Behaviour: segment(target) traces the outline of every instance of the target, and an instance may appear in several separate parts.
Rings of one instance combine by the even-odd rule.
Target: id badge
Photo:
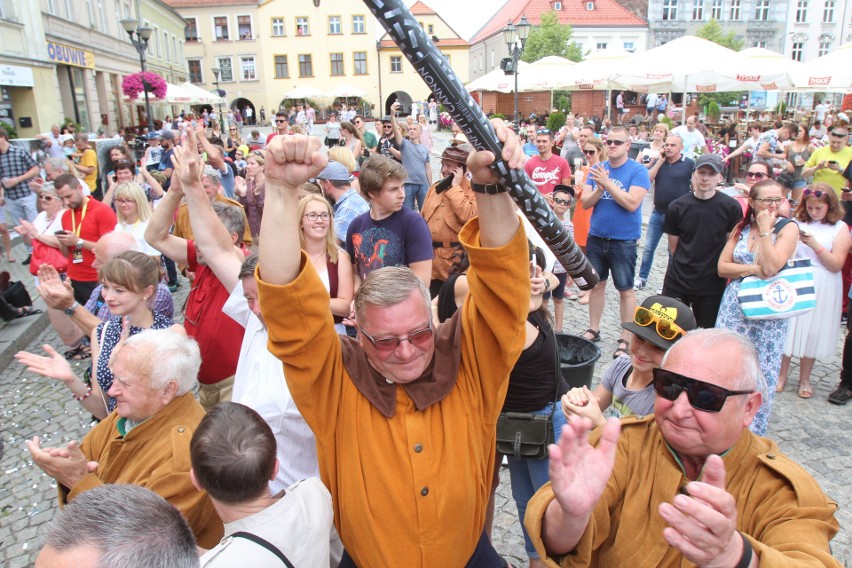
[[[72,263],[74,264],[78,264],[83,262],[82,250],[74,249],[72,252]]]

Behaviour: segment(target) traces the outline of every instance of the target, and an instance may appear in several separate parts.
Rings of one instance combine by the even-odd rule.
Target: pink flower
[[[125,76],[122,82],[122,90],[123,94],[132,99],[137,98],[141,92],[143,92],[147,86],[150,93],[157,99],[164,99],[167,92],[167,84],[163,78],[155,73],[146,71],[144,72],[136,73]]]

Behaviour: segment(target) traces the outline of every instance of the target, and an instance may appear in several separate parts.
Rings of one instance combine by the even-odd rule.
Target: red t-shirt
[[[541,194],[547,194],[552,193],[556,185],[562,184],[564,179],[570,180],[566,183],[570,183],[571,171],[567,160],[556,154],[552,154],[548,160],[542,160],[539,155],[533,156],[525,163],[524,170],[538,188]]]
[[[87,203],[78,210],[69,209],[64,212],[62,218],[62,226],[65,231],[72,232],[75,225],[79,232],[78,236],[86,241],[97,242],[103,235],[113,231],[117,223],[116,215],[110,207],[92,198],[88,198]],[[83,282],[98,282],[98,272],[91,266],[95,256],[92,251],[84,248],[82,252],[83,263],[73,263],[73,250],[69,250],[67,275],[72,281]],[[84,217],[83,212],[84,206],[86,210]]]
[[[187,240],[187,257],[189,269],[195,272],[196,276],[186,302],[184,324],[187,334],[198,342],[202,358],[198,379],[202,384],[213,384],[235,374],[241,346],[245,329],[233,319],[223,313],[222,309],[230,294],[207,265],[200,265],[197,260],[195,244],[193,240]]]

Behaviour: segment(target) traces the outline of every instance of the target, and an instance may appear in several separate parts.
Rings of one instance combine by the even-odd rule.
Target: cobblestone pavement
[[[71,439],[80,439],[91,427],[91,419],[68,394],[66,388],[61,384],[26,373],[17,363],[12,362],[0,371],[0,438],[6,447],[0,463],[0,565],[10,568],[30,567],[42,543],[47,522],[52,518],[57,505],[56,484],[31,463],[24,440],[39,435],[45,445],[61,446]],[[815,391],[813,399],[803,400],[796,397],[798,366],[793,365],[787,390],[776,398],[769,434],[789,456],[803,465],[817,480],[825,492],[841,506],[836,515],[842,528],[832,543],[834,555],[846,566],[852,565],[852,515],[848,507],[852,494],[852,434],[849,427],[851,406],[837,406],[827,403],[826,396],[836,385],[840,366],[841,338],[836,355],[817,363],[813,376]],[[497,493],[493,537],[497,550],[517,566],[527,565],[517,513],[509,485],[508,469],[501,470],[501,483]],[[619,333],[616,294],[610,287],[601,332],[602,357],[594,370],[597,382],[608,364]],[[566,300],[565,331],[577,334],[589,326],[587,307]],[[639,300],[654,293],[662,284],[664,243],[660,243],[648,288],[638,293]],[[49,327],[27,346],[27,350],[38,350],[44,342],[58,347],[60,341]],[[187,290],[186,281],[175,298],[175,305],[181,307]],[[436,132],[436,148],[442,148],[447,136]],[[19,245],[16,250],[19,261],[26,257]],[[437,170],[437,160],[433,160],[433,168]]]

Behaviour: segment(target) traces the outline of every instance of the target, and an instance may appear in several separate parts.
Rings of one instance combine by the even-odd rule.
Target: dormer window
[[[587,11],[591,11],[594,10],[595,6],[593,1],[592,3],[591,1],[586,3],[586,7]]]
[[[562,9],[562,2],[554,2],[553,5],[553,10],[557,11],[561,11]]]

